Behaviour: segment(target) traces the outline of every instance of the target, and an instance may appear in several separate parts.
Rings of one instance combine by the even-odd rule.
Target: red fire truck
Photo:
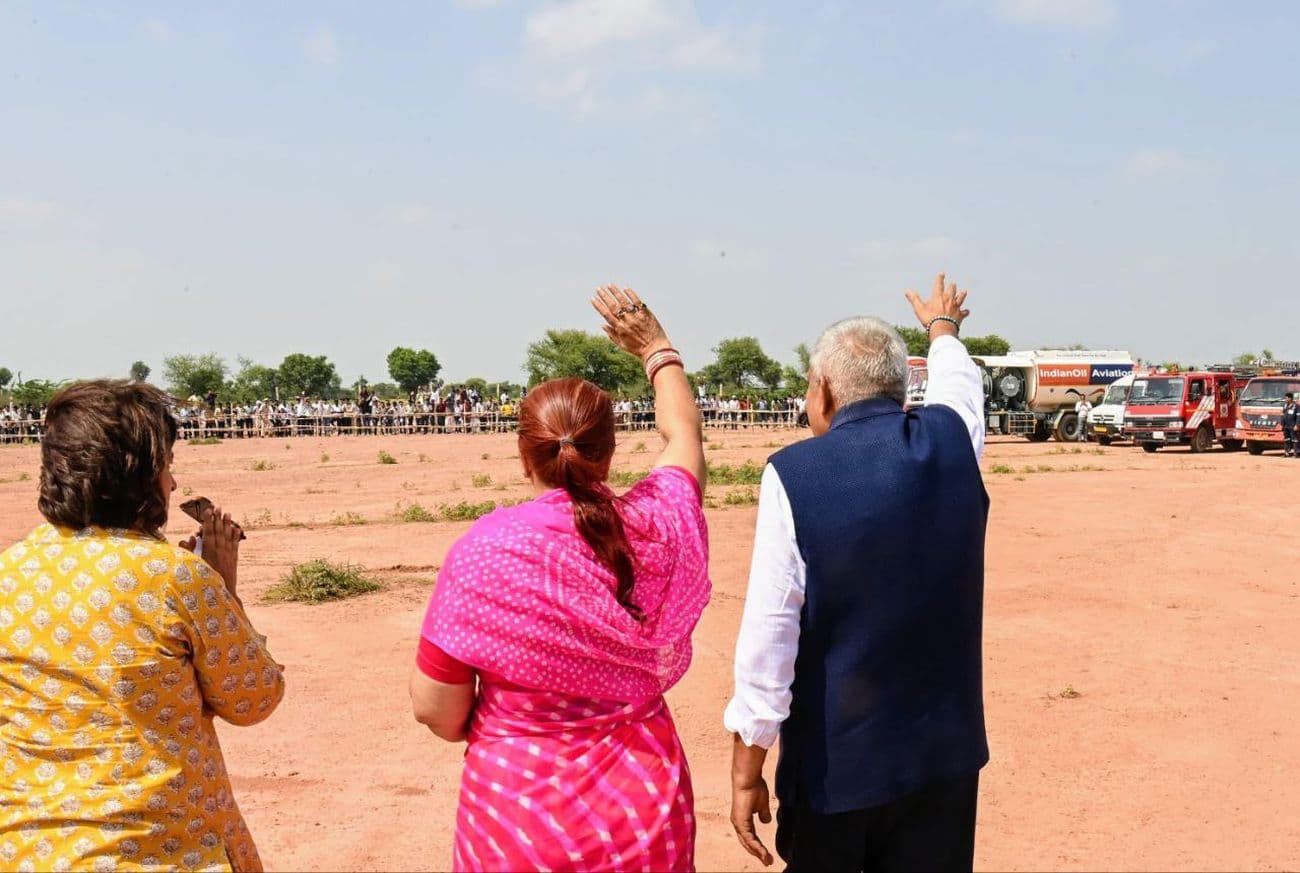
[[[1280,418],[1286,392],[1300,397],[1300,369],[1289,369],[1283,370],[1266,370],[1248,382],[1240,394],[1238,419],[1234,436],[1244,441],[1249,452],[1254,455],[1262,454],[1266,449],[1282,449],[1283,443]]]
[[[1238,379],[1231,372],[1195,372],[1142,375],[1135,378],[1125,410],[1123,433],[1147,452],[1156,452],[1161,446],[1186,445],[1195,453],[1211,450],[1216,440],[1227,450],[1234,451],[1242,448],[1243,440],[1236,436]]]

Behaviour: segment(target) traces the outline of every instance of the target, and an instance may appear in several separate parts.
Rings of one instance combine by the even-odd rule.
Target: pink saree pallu
[[[660,468],[626,494],[619,506],[637,567],[633,598],[646,617],[639,623],[615,599],[616,580],[576,532],[568,495],[555,490],[525,505],[499,510],[481,520],[450,550],[431,600],[422,633],[432,644],[478,671],[480,683],[463,774],[453,860],[456,870],[693,870],[695,827],[689,769],[662,693],[680,680],[691,660],[690,636],[709,597],[707,534],[697,482],[682,469]]]

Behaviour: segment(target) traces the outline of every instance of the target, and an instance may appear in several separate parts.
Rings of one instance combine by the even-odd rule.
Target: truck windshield
[[[1127,401],[1130,389],[1130,385],[1112,385],[1108,389],[1100,405],[1124,405]]]
[[[1290,393],[1300,396],[1300,381],[1292,380],[1252,379],[1243,390],[1240,400],[1241,405],[1272,406],[1282,406],[1284,402],[1284,394]]]
[[[1153,378],[1135,380],[1128,401],[1128,405],[1171,405],[1180,403],[1183,395],[1185,380],[1181,377],[1157,377]]]

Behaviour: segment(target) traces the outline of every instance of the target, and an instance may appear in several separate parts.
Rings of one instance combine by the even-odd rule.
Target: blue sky
[[[946,0],[917,3],[613,0],[392,3],[65,3],[0,1],[0,364],[38,378],[123,374],[137,357],[157,368],[166,354],[207,350],[273,364],[291,350],[330,356],[346,379],[384,377],[386,351],[398,344],[433,348],[449,378],[519,379],[525,345],[549,327],[596,327],[585,298],[597,282],[631,283],[661,314],[692,367],[705,364],[717,338],[753,334],[779,359],[834,319],[866,311],[908,324],[902,290],[944,269],[972,290],[970,333],[1000,332],[1020,348],[1075,342],[1203,363],[1259,346],[1300,358],[1300,295],[1296,291],[1300,57],[1300,4],[1163,0]]]

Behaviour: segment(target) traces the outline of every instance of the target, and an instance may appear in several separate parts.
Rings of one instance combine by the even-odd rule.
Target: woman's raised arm
[[[664,329],[657,318],[632,289],[610,285],[599,288],[591,303],[605,319],[604,331],[618,346],[641,359],[655,393],[656,424],[665,441],[665,447],[654,466],[678,466],[688,471],[696,478],[702,492],[706,484],[707,471],[703,447],[700,413],[695,403],[681,356],[672,346]]]

